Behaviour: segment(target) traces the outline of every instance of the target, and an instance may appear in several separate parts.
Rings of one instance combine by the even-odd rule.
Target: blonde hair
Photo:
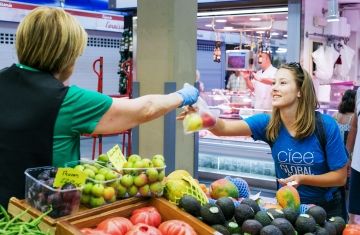
[[[298,99],[299,103],[296,112],[296,119],[293,124],[296,131],[295,138],[300,139],[307,137],[314,133],[315,129],[315,111],[319,106],[314,87],[311,77],[308,72],[303,69],[298,63],[292,63],[288,64],[281,65],[279,69],[286,69],[290,70],[294,77],[296,81],[297,86],[300,92],[300,96]],[[274,107],[269,124],[268,124],[266,133],[267,139],[274,143],[278,135],[281,125],[280,109]]]
[[[45,7],[38,7],[30,12],[22,21],[17,28],[16,37],[16,49],[18,58],[20,63],[40,70],[49,72],[53,74],[61,72],[74,65],[77,58],[82,54],[87,42],[87,33],[75,18],[62,9]]]

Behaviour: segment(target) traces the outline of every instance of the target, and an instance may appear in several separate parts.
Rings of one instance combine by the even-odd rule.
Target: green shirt
[[[53,166],[63,166],[66,162],[79,160],[80,156],[80,134],[92,134],[98,123],[102,117],[110,107],[112,103],[112,98],[103,94],[93,91],[83,89],[76,86],[70,86],[68,92],[65,97],[58,114],[54,130],[53,153]]]

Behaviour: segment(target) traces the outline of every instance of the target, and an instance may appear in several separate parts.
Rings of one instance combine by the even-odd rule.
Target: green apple
[[[73,168],[80,171],[82,171],[86,168],[82,165],[78,165]]]
[[[105,187],[103,192],[103,196],[105,200],[109,201],[110,200],[115,196],[116,196],[115,189],[112,187]]]
[[[165,161],[165,160],[164,156],[160,154],[157,154],[153,156],[152,159],[152,160],[157,159],[159,159],[163,161],[164,163]]]
[[[162,181],[164,179],[165,175],[165,170],[161,170],[158,175],[158,181]]]
[[[107,175],[105,174],[111,170],[105,167],[104,167],[100,169],[99,168],[98,174]]]
[[[186,115],[183,122],[185,129],[185,130],[190,132],[199,131],[203,126],[201,116],[197,113],[193,113]]]
[[[152,162],[154,167],[159,168],[163,168],[165,165],[164,161],[163,161],[159,159],[153,159]]]
[[[105,202],[104,198],[100,196],[99,197],[95,197],[93,195],[90,199],[90,206],[94,208],[95,207],[101,206],[101,205],[105,204]]]
[[[98,172],[98,168],[92,165],[88,164],[86,164],[85,168],[88,169],[89,169],[93,170],[96,175]]]
[[[123,164],[124,173],[127,174],[131,172],[131,168],[133,168],[133,162],[130,162],[128,161]]]
[[[138,192],[138,190],[136,186],[134,185],[130,186],[127,190],[127,191],[130,197],[131,196],[135,196]]]
[[[155,196],[161,196],[163,193],[163,186],[161,182],[155,182],[151,184],[150,185],[150,189],[151,193]]]
[[[84,192],[81,196],[80,202],[83,204],[89,204],[91,196],[87,194],[84,194]]]
[[[128,187],[132,186],[133,184],[133,177],[131,175],[127,174],[125,176],[124,174],[120,180],[120,182],[123,186]]]
[[[149,168],[153,166],[152,161],[151,160],[147,158],[143,158],[142,160],[144,164],[145,169],[146,168]]]
[[[146,175],[148,176],[149,182],[154,182],[158,180],[158,170],[154,168],[150,168],[146,170]]]
[[[92,186],[93,188],[93,183],[89,182],[88,182],[84,185],[83,189],[83,193],[88,194],[92,193],[91,192]]]
[[[105,174],[105,179],[108,180],[106,181],[115,179],[119,176],[118,175],[115,171],[111,170],[110,170]]]
[[[128,157],[128,162],[133,162],[133,163],[142,159],[141,158],[140,156],[136,154],[133,154]]]
[[[124,198],[126,196],[127,188],[123,186],[120,184],[119,184],[116,189],[117,189],[117,197],[120,198]]]
[[[104,187],[102,184],[96,183],[98,184],[94,184],[91,190],[92,195],[98,197],[102,196],[103,195]]]
[[[100,161],[105,162],[105,163],[109,162],[109,156],[108,158],[107,154],[103,154],[99,155],[97,160]]]
[[[90,178],[94,178],[95,177],[95,173],[92,169],[88,168],[87,168],[82,171]]]
[[[96,174],[94,179],[97,181],[105,181],[105,176],[102,174],[98,174],[100,173]]]
[[[133,163],[133,168],[145,168],[145,163],[141,160],[139,160]]]
[[[150,188],[148,184],[147,184],[143,186],[138,189],[139,192],[141,196],[145,197],[150,196]]]
[[[146,174],[144,173],[143,173],[139,174],[140,175],[134,177],[133,180],[134,185],[138,187],[140,187],[148,183],[148,178]]]

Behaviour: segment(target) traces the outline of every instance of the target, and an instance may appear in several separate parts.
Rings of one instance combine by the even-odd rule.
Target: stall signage
[[[119,145],[116,145],[108,151],[107,154],[109,158],[109,160],[115,168],[116,170],[121,171],[125,162],[127,161],[123,154],[122,153],[120,148]]]
[[[58,170],[55,177],[53,185],[56,188],[62,187],[64,184],[69,183],[70,183],[76,186],[76,187],[80,187],[84,185],[87,178],[87,174],[79,170],[71,168],[58,168]]]
[[[71,9],[64,9],[68,12],[76,17],[85,29],[100,30],[104,31],[123,32],[124,26],[124,17],[120,15],[116,15],[99,13],[88,11],[79,10]],[[0,21],[20,22],[31,10],[39,6],[35,4],[22,3],[18,3],[7,1],[0,1]]]

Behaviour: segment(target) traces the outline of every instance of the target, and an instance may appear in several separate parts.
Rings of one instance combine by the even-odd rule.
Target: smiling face
[[[272,106],[281,109],[286,108],[290,108],[296,110],[298,105],[301,94],[296,82],[295,74],[290,70],[284,68],[280,68],[276,73],[272,88]]]

